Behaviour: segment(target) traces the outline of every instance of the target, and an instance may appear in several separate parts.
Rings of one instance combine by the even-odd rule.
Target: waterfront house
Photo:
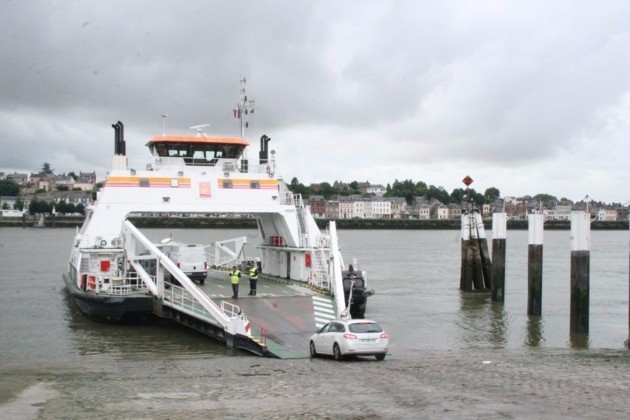
[[[363,194],[369,194],[377,196],[382,196],[386,193],[386,188],[380,184],[372,185],[368,182],[358,182],[357,190]]]
[[[16,202],[18,201],[18,197],[14,196],[0,196],[0,209],[8,210],[12,210],[16,208]]]
[[[426,204],[422,204],[415,207],[414,208],[414,213],[416,213],[419,220],[429,220],[431,217],[431,207],[428,203]]]
[[[84,181],[91,184],[94,186],[96,183],[96,175],[95,171],[93,172],[80,172],[78,178],[79,179],[86,180]]]
[[[95,187],[95,182],[93,182],[92,178],[86,177],[82,177],[80,176],[74,183],[73,189],[79,189],[83,191],[93,191]]]
[[[329,200],[325,202],[325,217],[330,220],[340,218],[339,209],[339,202],[337,201]]]
[[[407,203],[405,197],[385,197],[384,199],[390,201],[391,218],[400,218],[407,210]]]
[[[572,207],[571,205],[567,205],[557,204],[553,209],[549,210],[545,210],[546,217],[550,220],[570,220],[571,217]]]
[[[378,196],[374,196],[369,200],[370,204],[370,211],[365,213],[371,213],[371,218],[380,219],[386,218],[388,219],[392,217],[391,205],[391,201]]]
[[[14,182],[20,186],[24,186],[28,185],[29,181],[29,179],[28,174],[17,173],[15,172],[12,174],[8,174],[6,175],[6,179]]]
[[[62,175],[57,175],[52,178],[54,180],[54,184],[56,188],[60,187],[64,187],[68,190],[72,190],[74,187],[75,181],[73,177],[72,176],[68,176],[64,174],[60,174]]]
[[[612,207],[601,207],[598,211],[597,216],[597,220],[602,221],[617,221],[618,214],[617,209],[616,209]]]
[[[323,196],[317,195],[312,195],[309,200],[309,206],[311,214],[315,217],[318,218],[324,217],[326,212],[326,202]]]

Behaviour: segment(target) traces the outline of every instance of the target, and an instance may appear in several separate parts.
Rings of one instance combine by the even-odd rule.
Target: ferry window
[[[150,182],[148,178],[140,178],[139,181],[139,186],[142,187],[150,187]]]
[[[230,180],[223,180],[223,188],[230,189],[233,187],[232,181]]]
[[[165,145],[163,144],[158,144],[156,147],[156,149],[158,156],[166,156],[167,154],[167,150]]]
[[[255,180],[250,182],[250,188],[253,189],[258,189],[260,188],[260,184],[259,181]]]

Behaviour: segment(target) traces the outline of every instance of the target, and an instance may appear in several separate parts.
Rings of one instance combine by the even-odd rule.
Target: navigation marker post
[[[544,216],[541,211],[533,214],[528,214],[528,308],[527,315],[540,316],[542,311],[542,282],[543,260],[543,234]]]
[[[590,274],[590,213],[582,211],[575,211],[571,213],[571,269],[570,328],[570,333],[589,333]]]
[[[491,279],[492,301],[500,302],[504,302],[505,294],[505,267],[506,245],[506,225],[507,223],[506,212],[500,213],[493,213],[492,230],[493,234],[492,247],[492,262]]]

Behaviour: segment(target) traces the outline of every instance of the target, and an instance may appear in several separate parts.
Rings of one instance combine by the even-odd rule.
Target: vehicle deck
[[[309,338],[320,327],[335,317],[336,310],[334,300],[329,296],[292,281],[261,275],[257,282],[257,296],[249,296],[249,277],[244,273],[240,282],[238,300],[232,299],[232,289],[228,274],[224,271],[209,270],[209,274],[205,284],[198,286],[207,296],[218,304],[223,300],[239,306],[250,322],[252,334],[266,342],[269,353],[281,358],[309,358]]]

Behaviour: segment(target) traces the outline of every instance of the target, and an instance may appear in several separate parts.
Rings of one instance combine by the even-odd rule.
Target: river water
[[[622,349],[628,336],[629,257],[628,231],[593,231],[591,241],[590,300],[590,333],[586,336],[571,336],[569,331],[570,275],[570,233],[566,231],[545,231],[544,236],[542,317],[527,317],[527,231],[508,231],[506,263],[505,303],[492,303],[488,293],[464,293],[459,290],[460,260],[460,231],[408,231],[340,230],[339,237],[346,265],[356,258],[360,267],[368,272],[368,286],[377,293],[369,299],[366,316],[380,322],[391,335],[390,358],[401,358],[418,351],[478,348],[561,348]],[[178,358],[244,357],[244,353],[227,349],[223,345],[183,327],[160,322],[152,325],[124,326],[93,322],[82,316],[65,292],[61,275],[65,270],[75,229],[0,228],[0,364],[6,367],[54,368],[101,366],[120,361],[149,358],[156,361]],[[168,230],[147,229],[145,233],[155,242],[170,235],[183,242],[209,243],[215,240],[248,236],[247,255],[257,256],[258,232],[253,230]]]

